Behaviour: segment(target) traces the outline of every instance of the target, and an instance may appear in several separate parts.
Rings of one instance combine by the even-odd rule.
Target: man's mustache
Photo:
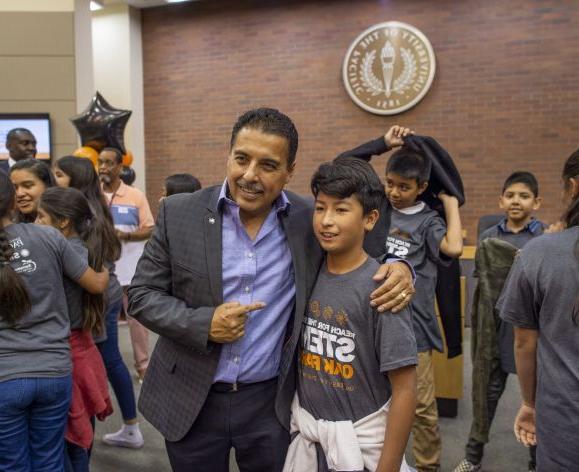
[[[249,183],[243,180],[244,179],[240,179],[236,181],[236,184],[240,187],[250,192],[263,192],[263,188],[261,184],[253,183]]]

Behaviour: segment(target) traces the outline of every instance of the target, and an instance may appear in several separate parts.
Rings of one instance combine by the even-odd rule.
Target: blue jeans
[[[88,449],[83,448],[70,442],[66,441],[65,452],[65,472],[89,472],[89,462],[90,458]]]
[[[72,393],[72,377],[69,375],[64,377],[46,378],[23,378],[0,382],[0,471],[21,472],[60,472],[64,470],[63,451],[65,430]]]
[[[118,341],[118,318],[122,305],[122,301],[109,306],[105,316],[107,339],[103,342],[96,345],[100,351],[107,373],[107,377],[113,388],[124,420],[131,420],[137,417],[135,397],[131,377],[119,350]]]

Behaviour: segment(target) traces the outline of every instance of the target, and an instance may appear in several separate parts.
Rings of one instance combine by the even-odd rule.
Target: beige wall
[[[131,110],[132,114],[127,124],[124,137],[125,147],[133,153],[134,159],[132,166],[136,174],[135,186],[145,192],[145,161],[143,95],[142,51],[141,46],[141,16],[140,11],[124,4],[110,6],[92,13],[92,35],[94,82],[94,86],[113,107]]]
[[[77,146],[76,131],[68,119],[76,113],[75,51],[74,14],[71,7],[70,11],[6,11],[0,1],[0,113],[25,112],[50,113],[52,129],[52,146],[53,158],[72,152]],[[69,2],[55,2],[64,10]],[[27,2],[21,2],[23,7]]]

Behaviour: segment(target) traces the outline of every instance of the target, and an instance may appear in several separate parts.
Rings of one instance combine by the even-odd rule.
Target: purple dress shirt
[[[219,198],[219,204],[222,209],[222,258],[223,298],[224,302],[238,301],[241,305],[259,301],[265,302],[265,308],[249,313],[245,327],[245,335],[235,342],[223,344],[214,382],[241,383],[250,383],[268,380],[278,375],[282,347],[287,324],[293,310],[295,301],[295,281],[292,258],[288,243],[278,215],[282,211],[289,210],[290,203],[284,192],[277,198],[254,241],[250,239],[240,219],[239,206],[227,196],[227,183],[224,182]]]

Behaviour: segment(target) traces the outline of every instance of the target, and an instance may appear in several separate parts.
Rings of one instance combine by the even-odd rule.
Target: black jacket
[[[422,194],[421,199],[444,218],[443,206],[436,195],[442,190],[458,199],[460,207],[465,201],[464,189],[461,177],[450,155],[435,139],[427,136],[413,136],[405,137],[405,146],[429,158],[431,162],[431,172],[428,190]],[[462,354],[462,340],[460,298],[460,265],[458,259],[454,259],[448,266],[439,266],[436,294],[448,351],[448,357],[452,358]],[[345,157],[355,157],[370,161],[372,156],[382,154],[390,150],[382,136],[341,154],[336,158]],[[368,248],[374,248],[380,244],[384,247],[389,227],[391,207],[386,199],[380,212],[384,217],[384,221],[388,224],[381,224],[382,216],[378,223],[380,230],[375,230],[366,238],[365,247],[368,253],[376,257]]]

